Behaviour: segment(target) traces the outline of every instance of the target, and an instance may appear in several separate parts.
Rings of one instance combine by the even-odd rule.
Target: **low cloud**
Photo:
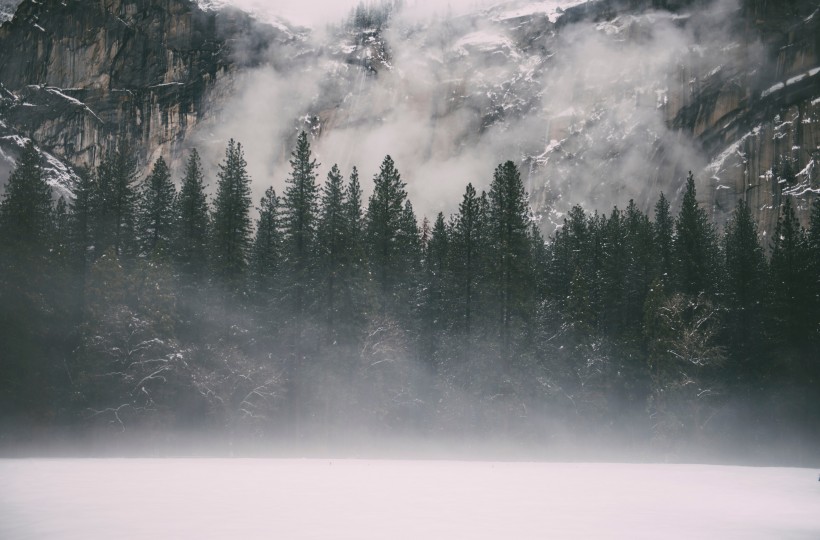
[[[455,212],[467,182],[486,189],[496,164],[509,158],[520,163],[534,206],[543,214],[547,231],[573,203],[607,212],[614,203],[623,207],[632,198],[648,210],[661,191],[673,196],[687,170],[700,170],[706,159],[690,135],[668,127],[694,84],[722,75],[721,68],[738,61],[739,48],[731,35],[715,23],[737,11],[736,1],[726,0],[691,15],[652,12],[637,16],[622,16],[608,22],[571,24],[556,32],[532,33],[540,26],[505,18],[516,12],[497,7],[480,15],[419,22],[425,3],[403,9],[381,33],[387,48],[385,54],[366,34],[355,37],[334,27],[315,32],[300,46],[306,54],[294,55],[292,49],[270,47],[270,64],[230,80],[230,98],[222,113],[197,134],[201,144],[222,146],[230,136],[244,143],[257,199],[269,184],[281,191],[288,175],[290,147],[299,129],[313,129],[313,150],[321,163],[320,180],[335,162],[346,172],[358,165],[366,191],[385,154],[395,158],[418,214],[433,217],[438,211]],[[462,2],[455,7],[473,7],[476,2]],[[221,159],[221,150],[207,152]]]

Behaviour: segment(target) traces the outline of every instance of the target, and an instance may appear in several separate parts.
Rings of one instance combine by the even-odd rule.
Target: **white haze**
[[[359,4],[375,4],[379,2],[356,0],[198,0],[203,6],[233,6],[258,15],[262,20],[274,18],[282,18],[296,24],[311,27],[318,27],[324,24],[336,22],[348,14]],[[491,0],[405,0],[406,10],[417,16],[434,16],[441,13],[461,13],[491,3]]]
[[[587,538],[610,539],[815,539],[820,537],[820,487],[814,470],[803,469],[670,465],[456,462],[424,461],[262,460],[180,460],[0,460],[0,538],[37,540],[154,539],[266,538],[301,539],[502,539]]]
[[[611,23],[579,23],[563,28],[556,38],[539,38],[532,49],[522,48],[505,17],[535,7],[556,16],[556,7],[578,5],[578,1],[503,4],[471,16],[421,20],[410,10],[401,11],[384,34],[390,50],[389,65],[374,76],[346,59],[345,47],[351,45],[330,28],[316,30],[303,40],[269,48],[270,65],[247,71],[226,83],[221,92],[231,96],[214,121],[207,124],[191,141],[204,148],[214,167],[229,137],[244,143],[257,199],[270,184],[281,192],[289,171],[288,159],[297,131],[306,128],[308,115],[320,118],[321,134],[312,144],[321,165],[320,180],[335,162],[347,173],[354,164],[360,169],[365,191],[385,154],[392,155],[407,184],[409,195],[420,215],[455,211],[467,182],[486,189],[496,164],[509,158],[521,164],[535,209],[555,225],[570,205],[579,203],[590,209],[608,210],[615,203],[622,207],[632,198],[648,210],[662,190],[673,198],[688,170],[699,171],[708,161],[690,136],[668,127],[668,116],[676,111],[692,82],[714,75],[741,55],[754,56],[761,51],[737,46],[735,37],[727,34],[726,21],[737,14],[736,0],[722,0],[685,18],[662,12],[620,17]],[[501,121],[486,121],[492,110],[503,111]]]

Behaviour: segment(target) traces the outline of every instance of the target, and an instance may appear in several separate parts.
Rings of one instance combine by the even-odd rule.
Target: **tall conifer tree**
[[[316,182],[318,165],[313,158],[306,132],[301,132],[290,160],[291,171],[284,194],[282,222],[285,259],[285,266],[287,274],[286,294],[298,326],[304,315],[315,299],[315,247],[318,205],[318,187]]]
[[[136,187],[137,169],[137,160],[125,143],[121,142],[116,149],[110,149],[97,168],[97,189],[95,195],[95,256],[99,257],[110,249],[119,257],[134,255],[136,248],[135,226],[138,196]]]
[[[526,194],[516,165],[511,161],[507,161],[496,168],[489,192],[489,213],[488,218],[489,242],[492,258],[490,269],[493,283],[497,296],[497,320],[505,353],[510,354],[515,322],[527,322],[531,314],[528,307],[531,302],[532,285],[528,233],[530,225]]]
[[[53,295],[49,294],[54,262],[49,252],[54,229],[51,190],[44,178],[39,153],[31,141],[24,148],[16,167],[10,176],[0,206],[0,352],[0,410],[28,414],[42,407],[44,403],[40,401],[46,390],[46,369],[49,363],[45,358],[44,333],[48,328],[47,315],[53,308]]]
[[[140,251],[142,255],[149,256],[159,249],[166,251],[170,249],[173,236],[175,219],[174,204],[176,193],[174,185],[171,179],[170,171],[164,159],[160,157],[155,163],[151,172],[144,182],[140,196],[138,218]]]
[[[763,329],[763,303],[765,299],[766,263],[762,247],[759,242],[757,228],[748,205],[739,199],[733,216],[726,229],[724,239],[724,245],[726,276],[725,286],[726,302],[729,309],[727,316],[727,328],[730,356],[734,360],[733,373],[734,379],[745,379],[747,383],[758,366],[750,365],[760,352]]]
[[[450,268],[453,284],[452,304],[449,309],[454,326],[459,332],[463,332],[468,346],[474,329],[475,314],[480,305],[479,301],[481,284],[485,273],[483,255],[487,247],[484,242],[486,224],[481,207],[481,200],[472,184],[468,184],[453,225],[450,246],[451,263]]]
[[[279,200],[273,188],[269,187],[260,201],[259,212],[259,218],[256,224],[256,233],[251,250],[250,261],[253,289],[258,301],[265,305],[272,301],[275,295],[276,282],[280,272],[281,258],[281,242],[279,226]]]
[[[405,204],[407,196],[404,183],[391,157],[386,155],[381,165],[379,173],[374,178],[374,190],[369,200],[366,217],[366,243],[371,270],[383,307],[396,305],[399,284],[404,281],[407,270],[399,239],[407,234],[403,230],[405,214]]]
[[[175,202],[175,208],[176,218],[174,236],[174,257],[180,269],[185,276],[199,282],[204,276],[208,261],[210,234],[210,221],[204,179],[200,157],[196,149],[193,149],[187,162],[180,189]]]
[[[810,223],[807,240],[809,253],[810,275],[813,276],[810,296],[812,300],[813,308],[813,319],[816,324],[813,334],[813,339],[815,343],[820,344],[820,196],[815,196],[810,218]]]
[[[674,282],[673,248],[674,230],[674,222],[670,210],[670,204],[662,192],[655,207],[655,219],[652,225],[653,237],[656,261],[656,272],[655,276],[659,281],[662,286],[667,288]]]
[[[52,230],[53,213],[51,195],[51,189],[45,180],[40,162],[40,155],[30,140],[24,148],[16,167],[10,176],[0,206],[0,239],[3,255],[16,258],[22,263],[29,259],[39,260],[46,255]]]
[[[342,175],[335,163],[328,174],[327,179],[322,189],[321,204],[317,235],[318,259],[320,283],[320,304],[330,343],[336,342],[341,315],[341,300],[350,262],[350,243],[351,225],[347,222],[350,217],[346,211],[345,189]]]
[[[773,318],[774,342],[799,347],[814,329],[810,311],[811,294],[807,294],[811,289],[811,281],[807,238],[796,216],[790,198],[786,198],[773,237],[770,263],[771,313]]]
[[[442,337],[449,326],[447,304],[449,300],[448,295],[450,252],[450,232],[445,222],[443,213],[439,213],[431,231],[430,238],[425,247],[424,261],[425,265],[424,306],[422,315],[426,349],[425,355],[435,366],[441,361],[436,358]]]
[[[716,233],[705,212],[697,202],[695,185],[693,175],[689,173],[681,209],[676,222],[673,246],[673,258],[678,290],[693,297],[704,292],[714,295],[718,280],[719,256]]]
[[[241,144],[231,139],[227,146],[224,161],[219,166],[217,190],[213,218],[213,269],[218,280],[232,289],[237,290],[241,287],[251,241],[251,182],[246,169],[247,165]]]

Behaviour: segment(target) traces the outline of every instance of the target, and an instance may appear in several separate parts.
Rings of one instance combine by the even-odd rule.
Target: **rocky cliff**
[[[803,222],[807,226],[810,204],[820,191],[820,6],[819,2],[770,2],[755,0],[744,3],[743,12],[744,40],[738,44],[735,60],[727,69],[711,75],[695,75],[692,89],[679,88],[678,94],[683,97],[680,109],[668,111],[670,124],[693,135],[711,160],[699,176],[704,189],[703,200],[711,205],[718,224],[724,221],[738,199],[745,199],[756,212],[762,232],[772,234],[783,197],[792,197]],[[762,46],[765,51],[762,60],[748,51]]]
[[[114,144],[128,144],[145,164],[162,155],[173,158],[181,149],[186,135],[209,112],[216,101],[208,98],[217,81],[259,61],[262,48],[295,39],[295,34],[266,25],[261,26],[251,16],[234,9],[208,13],[189,0],[25,0],[19,4],[13,18],[0,26],[0,151],[12,158],[22,137],[33,139],[42,150],[74,166],[97,164],[101,153]]]
[[[820,189],[820,58],[820,5],[817,1],[631,0],[511,2],[434,21],[402,18],[392,13],[365,10],[325,32],[309,32],[271,19],[261,22],[237,10],[205,10],[190,0],[23,0],[12,19],[0,26],[0,153],[10,156],[23,137],[33,138],[55,163],[95,164],[104,148],[123,140],[137,150],[145,165],[161,154],[173,161],[191,143],[214,131],[247,140],[260,137],[249,127],[268,122],[285,126],[271,132],[287,140],[257,142],[260,148],[279,148],[259,161],[283,162],[295,129],[310,127],[325,163],[357,164],[383,149],[416,163],[409,175],[411,194],[432,210],[441,198],[456,199],[464,181],[486,174],[494,160],[518,157],[527,175],[532,201],[548,232],[574,202],[602,210],[632,199],[649,209],[661,190],[674,199],[689,168],[695,171],[701,198],[719,225],[725,222],[738,198],[745,198],[755,210],[763,231],[772,232],[782,197],[793,196],[805,222],[809,203]],[[283,101],[266,117],[266,106],[248,107],[246,101]],[[442,180],[453,177],[454,190],[441,193]],[[277,176],[264,164],[262,174]]]

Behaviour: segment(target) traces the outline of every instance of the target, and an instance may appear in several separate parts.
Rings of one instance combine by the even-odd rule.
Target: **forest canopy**
[[[300,135],[291,157],[291,171],[281,194],[269,187],[254,210],[243,146],[230,140],[210,199],[199,155],[193,150],[178,181],[161,157],[142,180],[131,152],[124,146],[108,151],[97,168],[80,170],[73,198],[54,201],[36,149],[30,142],[9,177],[0,208],[0,441],[10,446],[38,431],[67,427],[77,434],[198,430],[228,433],[233,437],[331,441],[359,430],[372,434],[408,433],[469,437],[491,436],[537,445],[615,439],[628,446],[650,448],[670,456],[701,444],[743,444],[751,454],[786,440],[816,447],[820,398],[820,197],[815,201],[808,230],[801,227],[787,197],[769,244],[763,245],[747,204],[739,200],[731,221],[720,231],[697,202],[694,178],[689,175],[678,213],[662,194],[650,216],[634,204],[599,215],[575,205],[550,239],[541,236],[517,167],[511,160],[497,166],[487,192],[467,185],[457,213],[418,220],[396,163],[387,155],[372,180],[372,194],[365,200],[357,168],[345,173],[333,164],[322,179],[306,133]]]

